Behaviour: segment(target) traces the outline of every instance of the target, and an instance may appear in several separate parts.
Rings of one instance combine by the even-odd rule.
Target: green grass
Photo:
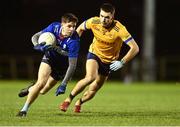
[[[26,98],[18,98],[17,94],[21,88],[25,87],[28,83],[28,81],[0,81],[0,125],[2,126],[6,125],[7,126],[33,126],[37,125],[42,126],[94,126],[132,126],[171,126],[180,125],[180,84],[176,83],[134,83],[130,85],[124,85],[120,82],[112,82],[108,81],[105,84],[94,98],[90,101],[86,103],[82,106],[82,113],[79,114],[73,113],[73,108],[75,101],[78,97],[74,99],[68,111],[64,113],[64,112],[59,111],[58,106],[68,95],[70,91],[73,87],[75,83],[69,84],[66,94],[56,97],[54,93],[56,87],[51,90],[50,92],[45,95],[39,97],[31,107],[26,118],[19,118],[15,116],[24,103]]]

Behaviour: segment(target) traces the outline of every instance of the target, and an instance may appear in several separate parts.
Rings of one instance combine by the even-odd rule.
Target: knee
[[[87,76],[86,74],[85,80],[89,83],[93,82],[95,80],[95,76]]]
[[[34,85],[35,89],[41,90],[44,86],[44,84],[40,82],[38,82]]]

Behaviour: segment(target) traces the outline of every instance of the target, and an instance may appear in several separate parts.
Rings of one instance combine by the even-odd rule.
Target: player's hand
[[[110,70],[115,71],[116,71],[124,66],[124,65],[123,61],[112,61],[111,63],[113,64],[110,64]]]
[[[39,51],[44,52],[52,49],[52,45],[46,45],[46,42],[45,42],[38,44],[34,46],[34,49]]]
[[[56,91],[55,95],[57,96],[61,94],[64,94],[66,90],[66,86],[68,85],[62,83],[62,84],[59,85]]]

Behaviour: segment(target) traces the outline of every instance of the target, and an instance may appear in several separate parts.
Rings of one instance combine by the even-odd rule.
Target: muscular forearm
[[[122,59],[124,63],[126,63],[130,61],[138,52],[138,50],[134,49],[130,49],[127,53]]]

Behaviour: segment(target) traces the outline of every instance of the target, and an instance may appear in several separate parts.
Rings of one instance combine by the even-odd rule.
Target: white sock
[[[26,111],[27,113],[29,106],[28,102],[27,104],[26,102],[21,110],[22,111]]]

